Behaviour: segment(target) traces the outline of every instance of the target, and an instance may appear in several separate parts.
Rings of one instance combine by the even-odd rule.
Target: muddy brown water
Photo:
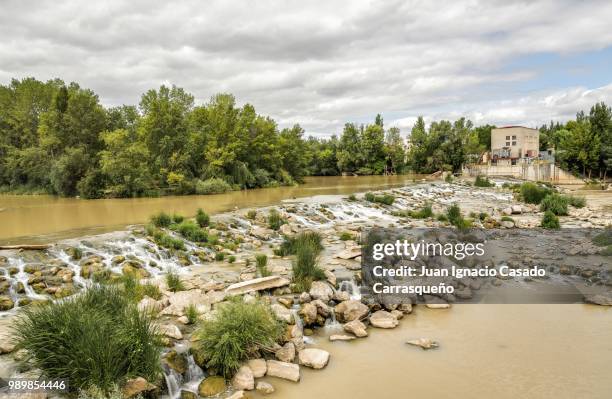
[[[323,370],[302,369],[302,380],[297,384],[273,378],[264,378],[275,386],[277,392],[269,397],[288,399],[335,398],[368,399],[414,398],[453,399],[459,398],[482,399],[532,399],[610,399],[612,392],[612,379],[609,374],[612,360],[612,308],[584,305],[501,305],[463,304],[444,310],[427,309],[418,306],[413,314],[405,316],[395,330],[369,329],[370,337],[347,342],[329,342],[323,334],[318,335],[313,346],[327,350],[331,353],[330,364]],[[427,351],[405,344],[405,341],[422,337],[439,341],[440,348]]]
[[[279,203],[281,200],[319,195],[344,195],[357,192],[403,186],[423,177],[415,175],[395,176],[350,176],[308,177],[304,184],[298,186],[236,191],[213,195],[173,196],[154,198],[83,200],[75,198],[62,198],[44,195],[0,195],[0,244],[46,242],[117,230],[127,225],[145,222],[153,214],[162,210],[171,213],[176,212],[185,215],[193,215],[198,207],[212,214],[239,208],[257,207]]]

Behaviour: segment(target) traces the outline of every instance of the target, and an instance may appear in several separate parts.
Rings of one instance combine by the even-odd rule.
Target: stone
[[[271,309],[275,315],[277,319],[284,322],[288,324],[292,324],[293,320],[293,315],[289,309],[288,309],[284,306],[280,304],[273,304],[272,306],[271,304]]]
[[[303,304],[301,310],[300,308],[299,314],[302,318],[305,325],[310,325],[316,322],[317,316],[317,308],[314,304],[310,303],[305,303],[306,304]]]
[[[418,338],[420,339],[411,340],[406,342],[406,344],[412,345],[414,346],[418,346],[425,350],[436,348],[440,345],[437,342],[427,338]]]
[[[350,301],[345,301],[335,306],[335,310],[336,316],[340,322],[347,322],[364,318],[369,312],[369,308],[364,304],[357,300],[348,300]]]
[[[247,362],[247,364],[252,371],[254,377],[256,378],[260,378],[264,376],[266,374],[267,370],[267,365],[265,359],[252,359]]]
[[[367,337],[368,335],[365,324],[359,320],[353,320],[343,325],[343,327],[344,331],[349,332],[353,334],[357,337]]]
[[[244,281],[230,285],[225,290],[225,294],[236,295],[240,295],[246,293],[276,288],[286,286],[290,284],[289,280],[280,276],[273,275]]]
[[[403,304],[399,304],[398,309],[399,310],[405,314],[409,314],[412,313],[412,304],[410,303],[401,303]]]
[[[232,385],[234,389],[241,390],[253,390],[255,386],[254,375],[250,367],[246,365],[240,367],[232,379]]]
[[[256,386],[256,390],[261,393],[266,394],[270,394],[274,392],[275,390],[272,384],[263,381],[259,381]]]
[[[5,354],[11,353],[15,350],[16,346],[8,337],[0,336],[0,355]]]
[[[313,348],[306,348],[299,352],[298,357],[299,364],[316,369],[322,369],[328,364],[330,356],[329,352],[321,349]]]
[[[198,397],[199,396],[195,393],[187,390],[181,390],[180,399],[197,399]]]
[[[145,379],[141,377],[136,377],[138,378],[131,379],[126,382],[122,389],[122,393],[124,398],[130,398],[139,395],[143,393],[152,391],[157,389],[157,387],[149,382]]]
[[[388,312],[383,310],[379,310],[370,316],[370,324],[375,327],[387,329],[394,328],[399,324],[399,322],[396,317],[392,314]]]
[[[502,215],[508,216],[512,214],[512,207],[509,207],[502,209],[501,214],[502,212]]]
[[[295,358],[295,347],[293,343],[288,341],[285,345],[275,352],[275,357],[279,360],[283,362],[292,362]]]
[[[399,310],[395,309],[397,310],[392,310],[390,313],[398,320],[402,319],[404,315],[404,313]]]
[[[138,304],[138,308],[142,313],[142,311],[157,312],[161,311],[162,307],[161,303],[160,303],[154,299],[147,296],[145,296]]]
[[[334,334],[329,336],[329,340],[333,342],[334,341],[348,341],[356,339],[356,337],[351,335],[345,334]]]
[[[300,381],[300,373],[299,366],[293,363],[289,363],[273,360],[267,360],[267,375],[270,376],[284,379],[296,382]]]
[[[300,294],[299,298],[299,302],[303,304],[304,303],[310,302],[311,300],[310,294],[308,292],[304,292]]]
[[[3,295],[1,296],[0,297],[0,311],[6,311],[12,309],[14,306],[14,302],[11,298],[10,296]]]
[[[341,302],[350,300],[350,294],[346,291],[341,291],[337,290],[334,295],[333,299],[338,302]]]
[[[427,308],[432,309],[447,309],[451,307],[450,304],[446,303],[427,303],[426,306]]]
[[[290,225],[288,224],[282,224],[279,229],[280,233],[286,236],[290,236],[294,234],[292,229]]]
[[[171,350],[164,357],[163,361],[166,365],[180,374],[182,374],[186,372],[188,368],[188,364],[186,358],[182,354],[178,354],[175,350]]]
[[[179,340],[183,338],[182,334],[180,330],[176,325],[172,324],[166,324],[164,325],[160,325],[159,328],[160,333],[165,336]]]
[[[278,297],[278,302],[287,308],[291,308],[293,304],[293,299],[291,298],[280,297],[279,299]]]
[[[191,305],[195,305],[199,313],[206,313],[210,308],[213,301],[210,296],[204,293],[199,289],[193,289],[195,290],[181,291],[168,294],[168,306],[163,309],[161,315],[184,316],[184,309]]]
[[[328,270],[324,270],[324,274],[326,278],[326,279],[329,283],[330,284],[335,287],[337,282],[336,275],[335,277],[334,273]]]
[[[344,260],[353,259],[358,257],[361,256],[361,249],[358,245],[354,247],[348,248],[342,251],[335,255],[335,258],[344,259]]]
[[[274,231],[270,229],[257,226],[256,226],[251,229],[250,234],[251,235],[259,239],[264,241],[268,241],[274,233]]]
[[[500,225],[505,228],[512,228],[514,227],[514,223],[513,221],[509,221],[505,220],[507,221],[501,221]]]
[[[514,214],[521,214],[523,213],[523,209],[522,209],[521,205],[513,205],[511,208],[511,213]]]
[[[329,302],[329,300],[334,296],[334,291],[327,282],[321,281],[313,281],[309,293],[312,299],[319,299],[325,302]]]
[[[608,295],[598,294],[600,295],[592,295],[585,297],[585,302],[587,303],[594,304],[602,306],[612,306],[612,296]]]
[[[319,299],[315,300],[310,303],[315,306],[318,314],[325,318],[326,318],[331,315],[331,310],[329,306]]]
[[[203,397],[209,397],[217,395],[225,391],[227,387],[224,378],[220,376],[209,376],[200,383],[198,387],[198,394]]]

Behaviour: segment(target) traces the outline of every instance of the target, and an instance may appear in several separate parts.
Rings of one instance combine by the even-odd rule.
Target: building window
[[[516,140],[516,137],[518,136],[514,135],[512,136],[512,140]]]
[[[506,136],[506,140],[510,140],[510,136]]]
[[[506,143],[507,148],[508,147],[510,146],[510,142],[508,140]]]
[[[512,146],[516,146],[517,144],[517,142],[516,141],[512,141]]]

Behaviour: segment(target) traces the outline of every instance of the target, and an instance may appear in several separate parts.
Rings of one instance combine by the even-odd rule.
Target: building
[[[492,129],[491,134],[491,160],[495,163],[500,163],[515,164],[521,160],[528,160],[534,158],[538,158],[539,154],[539,130],[520,126],[509,126],[505,127]]]

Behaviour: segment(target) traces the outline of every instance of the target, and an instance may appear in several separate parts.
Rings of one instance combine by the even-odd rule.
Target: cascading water
[[[181,395],[181,386],[183,379],[179,373],[172,369],[168,367],[164,367],[164,377],[168,393],[167,395],[163,395],[162,397],[170,399],[179,399]]]
[[[341,281],[339,286],[339,290],[348,293],[351,300],[361,300],[361,293],[360,288],[354,279],[353,277],[352,279],[348,280]]]

